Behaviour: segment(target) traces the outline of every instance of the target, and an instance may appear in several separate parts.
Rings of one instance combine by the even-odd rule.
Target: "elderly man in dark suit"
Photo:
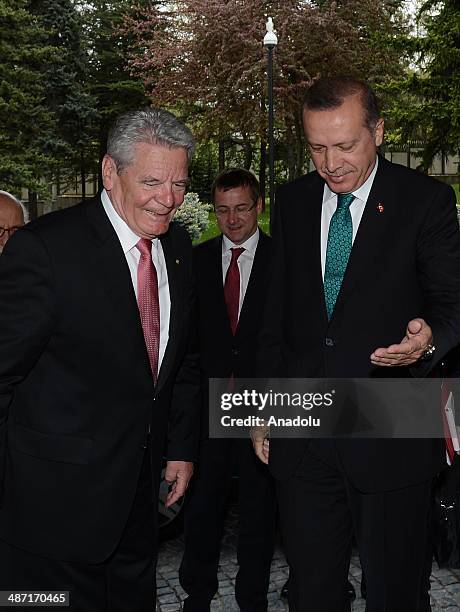
[[[199,380],[196,357],[190,349],[189,333],[193,294],[190,240],[184,231],[170,222],[184,197],[188,179],[188,162],[194,146],[191,132],[169,112],[151,108],[122,115],[112,128],[102,166],[104,189],[99,196],[66,210],[44,216],[14,234],[0,259],[0,478],[2,492],[0,515],[0,590],[70,591],[70,608],[77,612],[123,611],[150,612],[155,604],[156,517],[160,466],[165,451],[168,459],[166,478],[171,482],[170,505],[184,493],[192,473],[197,436],[195,411]]]
[[[217,575],[225,507],[232,476],[238,473],[239,497],[239,519],[237,557],[239,566],[235,588],[238,605],[245,612],[259,612],[267,610],[267,593],[274,542],[275,512],[274,483],[266,467],[257,460],[248,439],[208,439],[208,402],[207,391],[209,378],[252,377],[255,373],[255,360],[258,347],[258,335],[270,272],[269,260],[271,239],[258,228],[257,218],[263,207],[257,179],[246,169],[232,168],[221,173],[213,183],[212,194],[218,224],[222,235],[195,247],[194,256],[197,280],[198,324],[203,390],[203,435],[196,472],[186,499],[185,516],[185,549],[180,571],[180,581],[189,596],[183,604],[186,612],[206,612],[218,587]]]
[[[453,189],[437,181],[377,156],[377,150],[383,139],[384,126],[374,94],[367,85],[352,78],[320,78],[307,92],[303,109],[305,135],[316,170],[278,189],[273,282],[265,344],[281,355],[276,374],[287,377],[340,378],[426,375],[460,339],[460,242]],[[272,440],[269,448],[271,469],[276,477],[284,542],[291,569],[290,605],[297,612],[317,611],[340,612],[351,609],[345,591],[353,530],[356,536],[367,584],[367,611],[417,612],[425,555],[431,480],[446,462],[442,440]],[[255,431],[255,446],[260,457],[266,461],[268,449]]]

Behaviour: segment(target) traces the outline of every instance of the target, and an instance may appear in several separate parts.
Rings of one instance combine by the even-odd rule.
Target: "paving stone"
[[[157,612],[178,612],[182,609],[181,602],[186,596],[178,581],[178,569],[181,561],[183,548],[183,537],[181,536],[160,545],[158,564],[158,593]],[[234,596],[234,583],[238,568],[236,561],[236,532],[237,518],[236,509],[232,508],[226,524],[218,575],[219,579],[219,592],[211,603],[211,612],[240,612]],[[431,581],[431,590],[432,612],[460,612],[460,570],[439,569],[434,563]],[[288,604],[279,598],[279,593],[288,576],[288,566],[281,548],[277,546],[271,568],[271,576],[268,597],[268,612],[288,612]],[[361,572],[358,554],[354,552],[350,565],[350,579],[359,595]],[[352,612],[365,612],[365,601],[358,598],[352,605]]]
[[[219,594],[223,596],[232,595],[234,594],[234,587],[233,585],[225,586],[221,586],[219,583]]]
[[[159,597],[163,595],[170,594],[172,591],[171,587],[168,585],[165,586],[160,588],[157,587],[157,596]]]
[[[160,606],[159,611],[164,612],[180,612],[181,608],[181,604],[164,604]]]
[[[158,601],[160,605],[173,603],[178,603],[178,599],[176,593],[166,595],[162,595],[158,597]]]

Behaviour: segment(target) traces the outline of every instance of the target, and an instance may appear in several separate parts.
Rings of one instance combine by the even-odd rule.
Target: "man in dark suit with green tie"
[[[383,140],[384,125],[374,93],[365,83],[344,76],[318,79],[307,92],[303,108],[304,132],[316,170],[278,189],[274,244],[273,280],[265,333],[265,373],[292,378],[347,378],[426,376],[460,339],[460,242],[453,189],[431,178],[385,160],[377,151]],[[272,438],[269,451],[270,468],[276,478],[284,543],[291,569],[290,604],[296,612],[316,611],[341,612],[351,609],[345,588],[354,531],[367,584],[367,608],[371,612],[417,612],[426,550],[427,523],[432,479],[446,462],[442,439],[381,440],[315,439],[280,440]],[[267,462],[268,447],[255,435],[255,446],[260,457]]]

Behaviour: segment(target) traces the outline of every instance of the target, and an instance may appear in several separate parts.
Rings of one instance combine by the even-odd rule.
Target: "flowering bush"
[[[200,201],[197,193],[190,192],[186,194],[183,203],[176,213],[174,219],[174,220],[185,228],[189,234],[192,240],[197,240],[207,228],[209,224],[209,211],[213,209],[211,205]]]

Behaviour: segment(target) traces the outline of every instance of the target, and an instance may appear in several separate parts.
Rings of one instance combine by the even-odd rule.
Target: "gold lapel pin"
[[[377,205],[377,209],[379,213],[383,213],[384,211],[384,207],[382,203],[380,203]]]

